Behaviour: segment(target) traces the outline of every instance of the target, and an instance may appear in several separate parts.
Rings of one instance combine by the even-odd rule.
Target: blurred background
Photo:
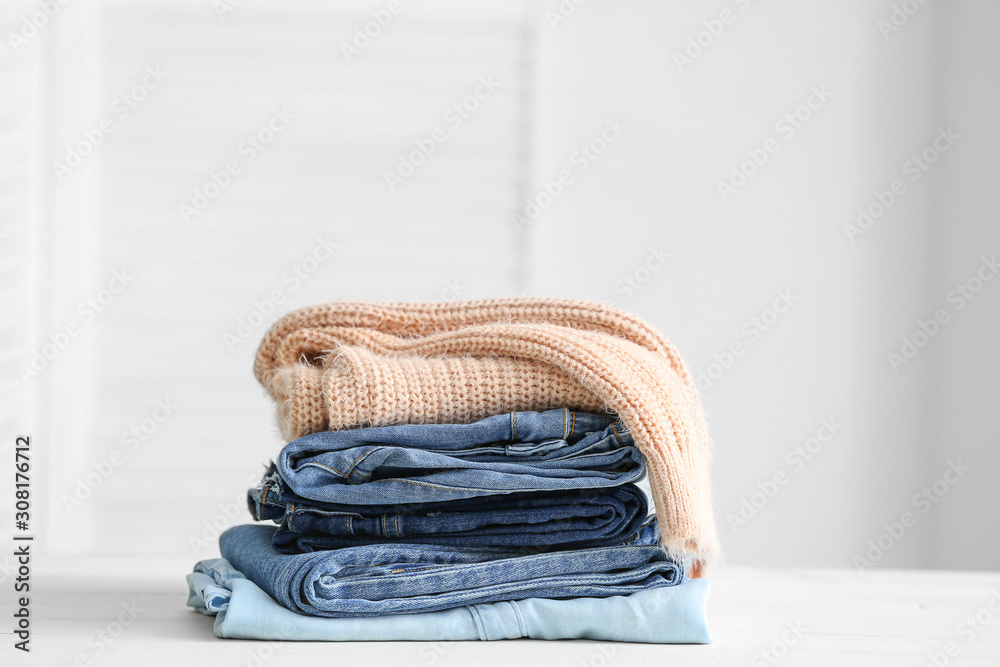
[[[196,0],[153,2],[16,0],[0,4],[0,214],[3,471],[11,479],[15,435],[32,434],[34,524],[40,549],[50,553],[171,557],[190,561],[215,555],[217,532],[249,519],[242,496],[281,445],[269,401],[251,375],[252,355],[268,325],[293,307],[336,300],[450,300],[525,295],[572,297],[612,303],[650,320],[675,343],[698,379],[715,444],[714,495],[726,562],[752,565],[995,569],[1000,565],[999,486],[1000,335],[1000,163],[1000,4],[981,0],[811,3],[749,0],[667,3],[650,0],[279,2]],[[0,525],[9,534],[14,508],[2,503]]]

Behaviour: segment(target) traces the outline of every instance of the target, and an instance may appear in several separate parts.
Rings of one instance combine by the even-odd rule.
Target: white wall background
[[[129,3],[70,3],[23,45],[1,44],[4,91],[2,180],[4,289],[4,448],[25,430],[36,439],[36,527],[49,551],[205,557],[213,553],[211,527],[246,521],[241,493],[280,446],[268,401],[249,373],[254,346],[270,321],[294,306],[339,299],[429,300],[536,294],[610,301],[648,318],[670,336],[695,372],[709,374],[716,357],[738,341],[744,350],[703,392],[716,448],[715,495],[726,558],[733,563],[853,566],[882,537],[874,567],[996,568],[999,562],[997,463],[1000,280],[990,282],[959,312],[945,295],[1000,249],[997,201],[999,6],[970,0],[923,4],[898,30],[883,36],[878,21],[891,20],[892,2],[587,2],[558,21],[558,2],[403,2],[402,11],[350,62],[340,49],[386,2],[242,3],[220,16],[211,2]],[[893,371],[886,356],[940,307],[951,319],[910,362]],[[907,187],[881,219],[851,243],[842,228],[896,177]],[[439,126],[448,139],[393,192],[383,174]],[[185,221],[179,209],[231,159],[242,169],[201,214]],[[779,149],[725,202],[716,185],[770,137]],[[914,183],[900,169],[948,126],[961,137]],[[22,379],[17,369],[70,321],[81,330],[37,375]],[[264,126],[277,106],[295,117],[251,163],[239,150],[241,141]],[[115,127],[72,172],[59,179],[52,168],[105,117]],[[563,169],[573,180],[522,233],[511,222]],[[959,460],[971,469],[924,513],[912,498]],[[443,115],[492,74],[498,89],[456,129]],[[92,321],[77,309],[123,268],[133,279]],[[113,103],[158,65],[168,75],[123,119]],[[800,469],[785,457],[819,430],[825,418],[844,426]],[[790,137],[774,125],[805,102],[814,86],[832,94]],[[617,117],[621,135],[582,171],[578,150]],[[674,57],[725,10],[731,21],[684,67]],[[122,435],[150,418],[159,399],[179,406],[132,450]],[[780,290],[792,290],[793,305],[755,338],[747,334]],[[37,5],[10,1],[3,18],[4,36],[20,30]],[[339,245],[331,259],[310,263],[319,237]],[[882,535],[907,510],[916,518],[898,539]],[[776,475],[785,481],[766,502],[752,495]],[[762,505],[735,525],[744,500]],[[120,451],[107,479],[92,476]],[[11,524],[7,504],[0,509],[3,531]],[[277,307],[259,306],[278,291]]]
[[[716,3],[706,6],[650,3],[626,13],[618,3],[587,6],[543,45],[541,171],[549,174],[596,131],[603,117],[620,115],[631,126],[538,227],[538,246],[560,248],[561,257],[591,257],[586,269],[569,271],[558,261],[538,262],[531,287],[541,293],[614,300],[656,322],[675,342],[693,368],[704,373],[735,340],[746,349],[703,393],[717,447],[714,483],[721,530],[730,562],[848,565],[908,510],[916,521],[900,540],[881,538],[887,553],[871,552],[879,566],[995,568],[1000,562],[1000,541],[992,508],[997,507],[997,385],[1000,284],[988,284],[959,312],[946,296],[953,286],[974,276],[981,259],[1000,250],[996,194],[1000,66],[995,3],[929,3],[884,38],[878,22],[892,17],[891,3]],[[951,319],[912,361],[893,370],[886,356],[940,307]],[[897,177],[907,189],[879,220],[852,243],[842,227]],[[780,147],[740,190],[723,201],[715,185],[769,137]],[[932,144],[939,126],[962,136],[914,183],[901,171],[908,158]],[[680,68],[672,57],[726,8],[732,21],[698,58]],[[673,256],[629,299],[614,288],[660,245]],[[785,456],[817,433],[825,417],[843,424],[842,430],[801,468]],[[773,325],[753,339],[742,328],[765,311],[782,288],[799,297]],[[817,85],[833,95],[791,134],[776,122],[803,104]],[[912,499],[959,459],[972,469],[942,497]],[[789,479],[756,513],[741,506],[781,471]]]

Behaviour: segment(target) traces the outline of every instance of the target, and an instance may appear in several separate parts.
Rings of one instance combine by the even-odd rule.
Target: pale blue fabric
[[[629,595],[603,598],[531,599],[480,604],[432,612],[363,618],[355,617],[329,618],[299,615],[283,607],[223,559],[200,561],[188,578],[190,593],[188,605],[207,615],[216,615],[214,631],[220,638],[304,641],[423,641],[511,639],[524,637],[538,639],[580,639],[648,643],[709,643],[711,639],[706,627],[706,605],[710,583],[705,579],[689,580],[677,586],[649,589]]]

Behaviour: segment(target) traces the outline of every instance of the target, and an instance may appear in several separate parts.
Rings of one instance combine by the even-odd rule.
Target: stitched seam
[[[614,423],[611,426],[614,434],[616,438],[622,447],[625,447],[624,443],[621,439],[618,433]]]
[[[576,413],[575,411],[571,413],[572,415],[571,430],[569,435],[570,439],[575,431],[575,419]]]
[[[431,570],[440,569],[447,567],[448,566],[431,566],[431,567],[412,569],[404,569],[394,570],[390,571],[390,574],[404,573],[423,572]]]
[[[477,630],[480,640],[489,640],[490,637],[486,631],[484,624],[476,605],[472,605],[466,607],[472,617]]]
[[[392,480],[382,480],[385,481],[396,481],[425,487],[445,490],[462,491],[489,491],[496,492],[496,489],[487,489],[476,487],[463,487],[451,486],[437,485],[419,482],[403,479],[394,479]]]
[[[355,469],[360,462],[365,458],[376,452],[384,447],[375,447],[375,448],[361,455],[353,461],[348,469],[349,473],[353,474]],[[362,472],[364,471],[358,473],[359,475],[363,475],[367,477],[371,477],[372,472]]]
[[[306,465],[316,466],[324,468],[336,473],[344,478],[348,483],[356,485],[366,483],[365,481],[357,482],[351,479],[349,473],[345,473],[333,467],[323,463],[317,462],[312,462]],[[364,477],[371,478],[371,473],[359,472],[358,475]]]
[[[518,605],[516,601],[509,601],[508,604],[512,607],[518,626],[519,631],[522,637],[527,637],[528,635],[524,620]]]
[[[307,465],[313,465],[325,468],[330,470],[345,478],[350,482],[349,476],[341,471],[326,464],[317,462],[313,462]]]

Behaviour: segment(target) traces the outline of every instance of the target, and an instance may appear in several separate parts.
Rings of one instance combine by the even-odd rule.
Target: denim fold
[[[637,538],[640,530],[656,518],[648,517],[648,503],[644,492],[632,483],[610,488],[509,494],[434,503],[353,506],[302,500],[287,488],[275,470],[259,486],[248,491],[248,505],[255,519],[281,523],[274,537],[274,548],[283,553],[296,553],[368,544],[395,542],[465,546],[581,548],[627,543]]]
[[[645,475],[645,461],[620,421],[615,416],[575,412],[566,409],[541,412],[519,412],[497,415],[468,424],[414,424],[313,433],[285,445],[276,462],[277,472],[284,484],[302,500],[354,506],[439,502],[509,493],[608,488],[637,481]]]
[[[283,607],[223,558],[200,561],[188,576],[189,606],[204,614],[215,617],[214,632],[219,638],[290,641],[414,641],[491,640],[525,638],[552,640],[571,639],[668,644],[679,643],[703,644],[712,641],[706,625],[706,606],[710,585],[707,579],[694,579],[676,586],[646,589],[629,595],[603,598],[543,599],[536,598],[461,606],[445,610],[367,618],[324,618],[299,615]]]
[[[525,555],[509,549],[402,544],[370,545],[292,555],[279,553],[271,546],[275,527],[246,524],[229,529],[219,538],[222,557],[286,608],[301,614],[330,617],[390,615],[432,611],[483,603],[538,598],[607,597],[625,595],[648,589],[676,586],[685,580],[684,565],[671,560],[659,546],[613,546]]]

